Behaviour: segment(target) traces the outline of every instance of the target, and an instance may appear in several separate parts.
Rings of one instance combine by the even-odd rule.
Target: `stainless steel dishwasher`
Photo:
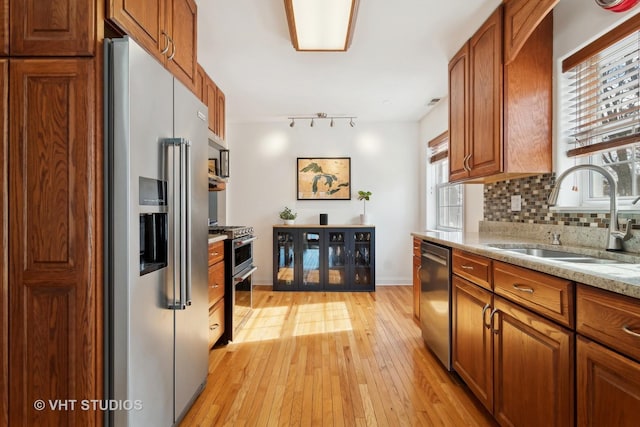
[[[451,371],[452,364],[451,337],[451,273],[450,269],[451,259],[451,249],[424,241],[421,245],[421,258],[420,279],[421,283],[420,304],[420,319],[423,338],[427,347],[438,357],[447,370]]]

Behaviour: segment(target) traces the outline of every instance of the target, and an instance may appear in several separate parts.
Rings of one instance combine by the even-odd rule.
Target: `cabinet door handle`
[[[485,327],[488,329],[492,328],[491,327],[490,323],[488,323],[485,321],[486,317],[485,315],[487,310],[490,309],[490,305],[488,302],[484,307],[482,311],[482,319],[484,327]]]
[[[534,293],[534,289],[520,284],[513,284],[513,288],[521,292],[524,292],[532,294]]]
[[[490,327],[492,331],[494,334],[498,334],[499,332],[499,330],[494,327],[494,316],[498,311],[498,309],[494,309],[491,311],[490,318]]]
[[[629,326],[625,325],[622,328],[622,330],[626,333],[635,337],[636,337],[640,338],[640,333],[638,333],[632,330],[631,329]]]
[[[169,37],[169,39],[171,43],[172,47],[172,51],[171,55],[166,59],[170,60],[174,60],[173,59],[176,53],[177,48],[176,47],[175,43],[172,38]]]
[[[470,154],[466,156],[465,157],[463,161],[463,165],[464,169],[468,172],[471,172],[471,168],[468,163],[471,157],[471,154]]]
[[[474,270],[474,267],[472,266],[466,265],[462,265],[461,268],[467,270]]]
[[[169,41],[170,39],[165,31],[161,31],[161,34],[164,36],[165,40],[165,46],[161,51],[160,53],[163,55],[168,51],[169,47]]]
[[[216,324],[210,326],[210,331],[213,331],[220,327],[220,324],[216,323]]]

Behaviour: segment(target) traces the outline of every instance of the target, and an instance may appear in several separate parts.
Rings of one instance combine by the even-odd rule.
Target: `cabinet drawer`
[[[208,294],[209,306],[214,305],[220,298],[224,297],[225,291],[225,269],[224,262],[220,262],[209,267],[208,272]]]
[[[414,237],[413,240],[413,255],[416,257],[421,257],[421,244],[422,240]]]
[[[493,268],[494,289],[495,293],[520,304],[542,315],[557,321],[566,326],[572,327],[574,319],[574,306],[573,302],[574,284],[570,281],[527,269],[496,261],[495,260]]]
[[[640,361],[640,300],[591,287],[586,285],[578,285],[576,302],[577,306],[577,331],[636,360]]]
[[[208,265],[212,265],[224,259],[224,241],[217,241],[219,242],[210,243],[208,246]]]
[[[214,305],[209,311],[209,347],[211,348],[215,343],[222,335],[224,331],[225,327],[224,317],[224,298]]]
[[[491,282],[491,260],[487,258],[462,251],[453,249],[452,266],[452,272],[478,285],[490,290],[492,289]]]

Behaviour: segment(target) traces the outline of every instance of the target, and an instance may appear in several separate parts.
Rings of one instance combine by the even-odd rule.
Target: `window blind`
[[[635,31],[578,64],[568,71],[569,79],[569,115],[570,119],[569,142],[573,147],[566,153],[570,157],[581,156],[609,150],[640,141],[640,31]]]
[[[449,142],[448,131],[446,131],[434,138],[428,142],[428,146],[430,150],[430,156],[429,160],[431,164],[432,163],[442,160],[448,157],[448,144]]]

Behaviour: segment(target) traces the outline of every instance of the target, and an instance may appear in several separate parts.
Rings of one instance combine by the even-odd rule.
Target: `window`
[[[443,230],[462,230],[463,222],[463,188],[462,184],[452,184],[448,182],[448,177],[449,171],[447,158],[433,164],[435,171],[436,221],[436,228]]]
[[[433,181],[433,190],[435,206],[434,215],[436,219],[435,224],[436,228],[442,230],[461,230],[463,223],[463,195],[462,184],[450,184],[448,181],[449,172],[448,163],[448,130],[428,142],[430,154],[428,163],[431,165]]]
[[[618,185],[618,196],[630,200],[640,194],[640,15],[629,20],[564,61],[563,68],[567,82],[565,96],[568,108],[566,122],[570,123],[567,136],[569,147],[566,156],[580,158],[582,162],[588,162],[604,167],[616,178]],[[610,190],[604,177],[597,173],[583,174],[582,190],[582,201],[586,204],[609,198]]]

